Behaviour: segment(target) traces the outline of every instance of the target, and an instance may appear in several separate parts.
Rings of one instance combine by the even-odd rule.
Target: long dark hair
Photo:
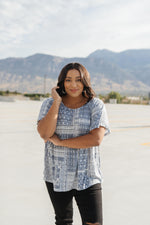
[[[89,72],[87,70],[82,64],[76,62],[74,63],[70,63],[63,67],[59,75],[58,80],[57,86],[59,86],[60,87],[58,91],[58,92],[60,95],[61,96],[65,96],[66,94],[64,86],[64,81],[69,70],[75,69],[78,70],[81,76],[81,80],[84,86],[84,88],[82,94],[84,97],[88,98],[88,101],[92,99],[95,95],[95,93],[92,88],[91,85]]]

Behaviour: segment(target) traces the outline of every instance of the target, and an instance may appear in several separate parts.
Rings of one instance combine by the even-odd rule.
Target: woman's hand
[[[60,87],[56,86],[52,88],[51,91],[51,95],[54,100],[55,101],[59,103],[61,103],[62,99],[56,90]]]
[[[58,137],[55,133],[53,136],[48,139],[49,141],[53,143],[53,144],[57,146],[61,146],[61,139],[59,138]]]

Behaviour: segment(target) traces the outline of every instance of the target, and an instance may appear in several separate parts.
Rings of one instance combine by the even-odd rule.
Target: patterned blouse
[[[78,149],[59,146],[55,146],[54,144],[49,141],[45,142],[44,173],[44,180],[53,183],[54,187],[54,190],[59,192],[68,191],[72,189],[81,190],[85,189],[97,183],[101,183],[100,158],[99,150],[99,146],[96,146],[88,148],[82,148]],[[106,135],[110,132],[106,109],[104,103],[98,98],[93,98],[88,102],[84,105],[79,108],[73,109],[67,107],[61,102],[58,115],[57,124],[55,132],[59,137],[61,139],[67,139],[87,134],[92,130],[101,126],[106,127],[105,134]],[[53,98],[49,98],[43,101],[40,111],[38,121],[42,119],[46,115],[50,108],[53,102]]]

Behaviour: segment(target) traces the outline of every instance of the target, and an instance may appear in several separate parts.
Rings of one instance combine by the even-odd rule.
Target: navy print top
[[[100,158],[99,150],[99,146],[96,146],[88,148],[84,148],[77,149],[64,147],[60,146],[56,146],[48,140],[45,144],[44,171],[44,180],[53,183],[54,187],[54,190],[59,192],[68,191],[72,189],[81,190],[85,189],[97,183],[101,183]],[[60,139],[67,139],[87,134],[92,130],[101,126],[106,127],[105,135],[110,132],[106,109],[104,103],[98,98],[93,98],[88,102],[84,105],[79,108],[73,109],[66,107],[61,101],[58,117],[56,129],[55,133],[59,136]],[[43,101],[39,115],[38,121],[42,119],[46,115],[50,108],[53,102],[53,98],[49,98]]]

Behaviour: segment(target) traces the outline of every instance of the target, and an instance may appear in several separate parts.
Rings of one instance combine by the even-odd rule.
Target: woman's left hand
[[[53,136],[49,138],[49,141],[53,143],[53,144],[57,146],[61,146],[61,140],[55,133]]]

